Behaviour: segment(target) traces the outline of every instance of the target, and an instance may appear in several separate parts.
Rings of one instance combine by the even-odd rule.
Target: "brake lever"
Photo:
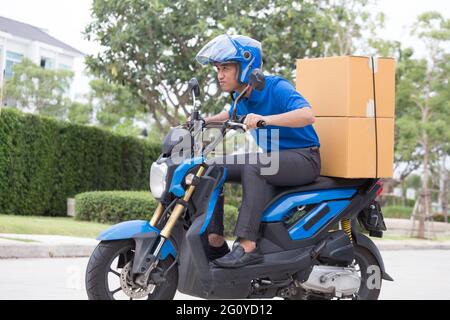
[[[235,129],[237,127],[239,129],[244,129],[242,130],[247,131],[247,125],[246,125],[242,123],[237,122],[227,121],[227,125],[231,127],[231,129]]]

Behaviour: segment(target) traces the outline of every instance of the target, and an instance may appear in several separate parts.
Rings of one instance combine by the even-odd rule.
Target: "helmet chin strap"
[[[239,95],[234,102],[233,106],[233,110],[231,119],[234,120],[236,119],[236,115],[237,105],[242,97],[248,92],[251,86],[249,85],[247,85],[244,89]]]
[[[243,83],[245,79],[246,78],[251,66],[253,65],[255,58],[253,58],[247,65],[247,67],[243,70],[242,71],[241,78],[241,82]]]
[[[241,67],[240,63],[236,63],[237,69],[236,75],[236,79],[238,83],[241,83],[240,79],[241,71]]]

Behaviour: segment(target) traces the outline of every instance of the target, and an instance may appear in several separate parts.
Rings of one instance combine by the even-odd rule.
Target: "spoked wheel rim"
[[[123,278],[124,269],[128,271],[131,264],[131,260],[134,256],[134,246],[131,245],[123,248],[114,255],[107,264],[107,272],[105,278],[105,286],[107,290],[110,299],[115,300],[136,300],[136,298],[131,297],[123,291],[123,287],[121,283],[121,278]],[[125,259],[124,267],[119,268],[118,266],[120,258]],[[148,299],[148,296],[146,296],[141,299]]]
[[[134,246],[130,245],[130,246],[123,248],[109,261],[108,266],[109,269],[105,278],[108,295],[112,300],[148,300],[155,291],[156,287],[150,284],[147,290],[140,288],[131,281],[129,272],[132,266],[132,259],[135,253]],[[118,263],[120,258],[124,259],[125,262],[123,267],[119,268]]]

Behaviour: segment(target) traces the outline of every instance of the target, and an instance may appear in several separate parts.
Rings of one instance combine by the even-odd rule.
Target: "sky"
[[[446,0],[378,0],[378,10],[382,12],[386,15],[386,26],[384,30],[379,30],[379,36],[387,40],[399,40],[403,44],[414,48],[418,57],[423,57],[425,53],[422,43],[410,35],[410,28],[414,23],[420,14],[427,11],[439,11],[445,18],[450,18],[450,1]]]
[[[90,22],[91,18],[90,11],[92,0],[0,0],[0,16],[6,17],[44,29],[51,35],[56,38],[86,54],[94,54],[99,51],[99,44],[85,40],[82,34],[86,25]],[[85,76],[84,71],[85,67],[83,57],[75,60],[74,66],[75,76],[71,88],[71,98],[78,100],[80,96],[84,95],[89,92],[89,78]]]
[[[47,30],[53,36],[85,53],[94,53],[99,50],[99,46],[84,39],[82,33],[85,27],[90,22],[90,9],[92,0],[0,0],[0,15],[36,26]],[[378,9],[386,14],[387,18],[387,29],[378,31],[385,39],[396,40],[401,40],[405,43],[413,46],[418,45],[410,39],[408,28],[415,20],[418,15],[427,10],[436,10],[442,13],[445,17],[450,17],[450,1],[446,0],[378,0]]]
[[[95,53],[98,49],[98,45],[83,39],[82,32],[91,19],[90,14],[91,0],[0,0],[0,15],[12,19],[29,24],[47,30],[49,34],[79,50],[84,53]]]

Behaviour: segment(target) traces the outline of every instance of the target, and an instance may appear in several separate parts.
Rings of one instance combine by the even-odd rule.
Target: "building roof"
[[[85,55],[82,52],[55,38],[50,35],[39,28],[28,24],[24,23],[0,16],[0,31],[8,33],[16,36],[34,41],[38,41],[47,44],[64,49],[64,50],[81,55]]]

